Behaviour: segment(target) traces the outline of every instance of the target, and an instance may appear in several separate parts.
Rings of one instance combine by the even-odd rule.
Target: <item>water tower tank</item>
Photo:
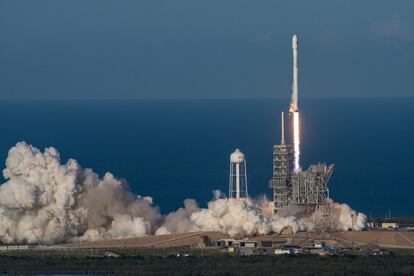
[[[237,148],[230,156],[230,167],[229,190],[229,198],[245,198],[248,196],[247,183],[247,179],[246,160],[245,155]]]

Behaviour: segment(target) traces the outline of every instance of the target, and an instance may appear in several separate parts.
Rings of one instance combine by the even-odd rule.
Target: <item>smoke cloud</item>
[[[57,150],[51,147],[42,151],[24,142],[20,142],[10,149],[3,174],[7,182],[0,186],[0,241],[4,243],[43,243],[48,244],[73,241],[89,241],[103,239],[115,239],[157,234],[179,233],[194,231],[219,231],[234,237],[242,237],[248,235],[265,234],[273,232],[280,233],[286,226],[295,231],[314,229],[314,218],[318,216],[318,212],[310,215],[299,208],[288,208],[273,216],[271,203],[264,197],[257,200],[249,199],[240,200],[223,198],[221,193],[216,190],[214,199],[208,203],[208,208],[200,208],[194,199],[185,199],[183,207],[167,215],[161,215],[158,207],[153,204],[152,198],[135,195],[127,190],[127,183],[114,177],[111,173],[107,173],[101,178],[90,169],[83,169],[73,158],[62,164]],[[366,215],[355,212],[347,205],[330,202],[332,225],[339,230],[361,230],[365,225]]]
[[[160,222],[161,218],[158,208],[153,206],[151,197],[136,196],[126,190],[126,183],[116,179],[111,173],[106,173],[101,180],[91,169],[82,169],[76,161],[71,159],[65,164],[61,164],[58,151],[53,148],[48,148],[43,152],[21,141],[10,149],[3,174],[7,182],[0,186],[0,241],[7,242],[51,243],[67,241],[75,239],[86,240],[140,236],[152,233],[154,227]]]

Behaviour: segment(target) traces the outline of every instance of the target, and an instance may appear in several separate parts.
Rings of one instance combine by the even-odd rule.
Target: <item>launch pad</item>
[[[293,172],[293,146],[285,143],[284,134],[284,117],[282,112],[282,134],[281,143],[273,146],[273,177],[269,182],[269,186],[273,191],[274,211],[275,213],[283,208],[294,205],[300,205],[307,208],[305,209],[314,211],[326,205],[329,194],[328,183],[333,172],[334,164],[328,165],[324,163],[320,163],[312,165],[305,171]]]

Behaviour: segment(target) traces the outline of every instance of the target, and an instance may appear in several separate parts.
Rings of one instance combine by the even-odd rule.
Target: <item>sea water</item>
[[[280,142],[280,111],[287,111],[289,99],[239,100],[141,100],[117,101],[0,101],[0,117],[2,121],[0,133],[0,160],[4,163],[9,148],[19,141],[25,141],[41,149],[52,145],[59,150],[63,163],[69,158],[77,159],[83,168],[91,168],[101,176],[107,171],[128,181],[130,190],[142,196],[150,195],[163,213],[178,209],[185,198],[194,198],[204,207],[211,198],[213,189],[228,193],[229,156],[237,147],[246,154],[247,162],[248,184],[249,194],[254,197],[272,194],[267,184],[272,174],[272,145]],[[330,195],[337,202],[346,203],[355,209],[368,215],[383,217],[390,212],[392,216],[414,216],[413,185],[414,181],[414,99],[303,99],[299,102],[301,126],[301,165],[304,170],[311,164],[319,162],[334,163],[335,169],[329,185]],[[286,116],[286,127],[290,126],[292,119]],[[286,139],[290,141],[290,130],[287,128]]]

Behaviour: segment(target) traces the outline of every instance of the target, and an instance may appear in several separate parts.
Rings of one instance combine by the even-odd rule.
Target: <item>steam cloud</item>
[[[250,199],[242,200],[221,198],[219,194],[209,203],[207,209],[200,208],[194,199],[186,199],[183,207],[165,216],[161,215],[158,207],[153,205],[153,198],[137,196],[128,191],[126,183],[116,178],[110,173],[106,173],[102,179],[90,169],[84,169],[72,158],[65,164],[61,163],[58,151],[52,147],[48,148],[43,152],[24,142],[20,142],[10,149],[3,174],[7,182],[0,186],[0,241],[4,243],[22,242],[47,244],[70,241],[127,238],[155,234],[163,234],[193,231],[220,231],[234,237],[279,232],[289,225],[295,231],[312,229],[315,216],[307,214],[302,210],[292,208],[284,210],[277,215],[271,215],[271,203],[264,198],[257,200]],[[354,211],[346,204],[337,204],[330,202],[332,225],[339,230],[353,229],[358,231],[365,226],[366,216]]]

